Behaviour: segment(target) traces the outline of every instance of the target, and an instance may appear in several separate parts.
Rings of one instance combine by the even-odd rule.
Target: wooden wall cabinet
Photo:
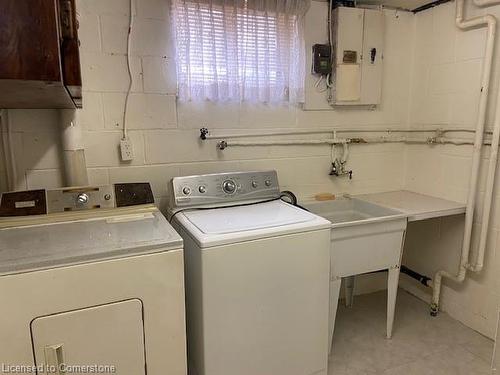
[[[81,108],[82,97],[78,34],[78,27],[74,0],[0,0],[0,108]]]

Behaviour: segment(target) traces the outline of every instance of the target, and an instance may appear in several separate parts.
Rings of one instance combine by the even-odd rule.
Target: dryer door
[[[37,318],[31,324],[32,337],[38,374],[56,374],[72,373],[76,374],[99,373],[116,373],[122,375],[145,375],[144,337],[142,311],[142,303],[137,299],[120,302]]]

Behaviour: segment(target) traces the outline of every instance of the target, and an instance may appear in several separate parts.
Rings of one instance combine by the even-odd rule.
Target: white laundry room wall
[[[373,192],[400,189],[404,186],[405,148],[404,144],[361,145],[351,147],[348,167],[355,173],[352,180],[330,176],[330,146],[289,146],[229,148],[224,151],[217,151],[215,141],[200,142],[198,128],[207,127],[213,132],[255,131],[259,129],[306,129],[314,127],[379,128],[407,126],[413,35],[413,14],[391,10],[385,11],[386,23],[382,106],[374,110],[362,109],[307,111],[291,106],[202,103],[179,103],[176,99],[176,78],[168,0],[134,0],[134,25],[131,48],[133,85],[128,117],[129,135],[133,142],[135,157],[129,164],[120,161],[118,145],[121,136],[122,116],[128,81],[126,62],[126,48],[129,8],[129,0],[78,0],[77,4],[83,83],[83,107],[78,117],[83,130],[90,184],[105,184],[117,182],[151,181],[157,202],[164,208],[167,194],[167,182],[174,176],[226,171],[274,169],[278,171],[282,189],[292,190],[302,197],[309,197],[319,192],[354,193]],[[18,174],[17,189],[49,188],[62,186],[60,137],[57,110],[10,110]],[[311,63],[310,52],[313,44],[327,42],[327,3],[313,1],[306,18],[307,72]],[[307,86],[310,93],[317,78],[308,74]],[[367,282],[368,289],[376,289],[384,283]],[[308,95],[308,101],[325,100],[323,96]],[[384,275],[377,275],[374,279],[383,280]],[[0,164],[0,174],[6,167]]]
[[[477,114],[481,72],[486,40],[486,29],[462,31],[455,26],[455,3],[451,2],[417,14],[415,26],[415,45],[409,117],[411,128],[439,127],[444,129],[456,127],[474,129]],[[499,241],[500,219],[500,194],[497,183],[494,196],[485,261],[485,268],[481,274],[469,273],[465,283],[458,285],[446,280],[443,286],[441,307],[452,316],[489,337],[494,337],[500,299],[500,252]],[[441,145],[437,146],[412,145],[407,147],[406,174],[406,189],[462,202],[466,201],[471,166],[472,146]],[[405,250],[405,264],[418,271],[433,277],[436,270],[444,269],[455,274],[458,269],[462,240],[464,221],[462,217],[452,217],[442,220],[432,220],[410,225]],[[480,228],[481,204],[485,189],[487,158],[491,148],[484,148],[473,233],[471,261],[475,259]],[[500,40],[497,39],[487,120],[487,128],[491,131],[500,74]],[[500,17],[500,6],[478,9],[472,6],[471,1],[467,1],[466,17],[487,13]],[[403,277],[401,283],[426,299],[430,296],[430,289],[416,288],[416,283]]]

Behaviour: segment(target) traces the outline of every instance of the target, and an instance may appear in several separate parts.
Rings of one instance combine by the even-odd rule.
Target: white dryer
[[[118,184],[113,186],[61,189],[49,191],[40,190],[2,194],[0,204],[0,228],[0,293],[1,303],[0,326],[0,372],[50,374],[117,373],[121,375],[159,374],[186,375],[184,284],[182,240],[154,205],[149,184]]]
[[[173,178],[171,189],[171,207],[169,218],[185,242],[185,260],[189,374],[194,375],[318,375],[327,373],[328,348],[329,270],[330,224],[327,220],[280,200],[280,193],[276,171],[231,173]]]

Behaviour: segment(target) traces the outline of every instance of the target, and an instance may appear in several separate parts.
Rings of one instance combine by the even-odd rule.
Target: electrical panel
[[[337,7],[332,12],[333,27],[334,55],[332,71],[334,87],[330,101],[331,105],[378,105],[381,101],[381,94],[383,63],[384,29],[384,15],[382,10],[345,7]]]
[[[331,73],[332,66],[331,65],[331,46],[327,44],[314,44],[313,47],[313,61],[312,72],[315,74],[323,75],[325,76]]]

